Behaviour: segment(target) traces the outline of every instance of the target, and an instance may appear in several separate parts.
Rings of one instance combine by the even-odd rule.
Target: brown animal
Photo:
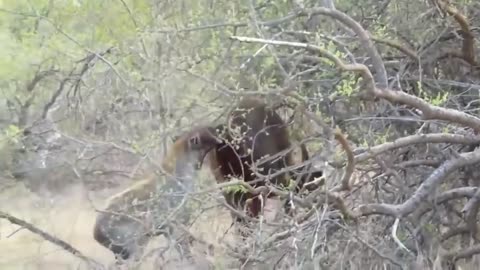
[[[98,215],[93,231],[94,239],[99,243],[112,251],[117,259],[124,260],[131,258],[138,261],[151,237],[172,232],[172,228],[167,220],[168,210],[172,210],[178,206],[183,197],[165,193],[171,192],[182,193],[191,191],[197,172],[201,167],[207,153],[222,141],[216,137],[214,129],[209,127],[199,127],[179,137],[168,152],[162,163],[162,168],[166,174],[161,177],[152,176],[131,186],[122,192],[111,197],[108,201],[106,209]],[[172,218],[177,222],[187,222],[189,217],[188,211],[181,209],[180,214]]]
[[[229,129],[224,125],[217,126],[217,132],[224,141],[208,154],[209,163],[217,182],[228,182],[232,176],[248,182],[258,179],[252,167],[254,163],[267,156],[279,156],[257,165],[256,171],[264,175],[273,174],[289,166],[295,165],[292,154],[287,125],[273,109],[257,98],[244,98],[232,112],[229,118]],[[234,208],[242,210],[246,208],[249,216],[257,217],[261,210],[261,202],[259,196],[249,192],[228,190],[224,194],[227,203]],[[317,177],[322,176],[322,171],[309,172],[310,166],[304,166],[289,172],[294,180],[298,176],[298,182],[297,191],[306,183]],[[270,180],[274,185],[289,187],[289,180],[286,173],[280,173]],[[301,145],[302,161],[309,159],[306,147]],[[253,187],[265,186],[265,180],[252,182]],[[243,221],[238,215],[236,221]],[[251,203],[246,207],[247,199]]]

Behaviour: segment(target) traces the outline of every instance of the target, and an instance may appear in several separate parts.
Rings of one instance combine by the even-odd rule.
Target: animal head
[[[176,161],[189,162],[195,162],[195,169],[200,169],[203,163],[203,161],[207,153],[215,147],[223,142],[217,135],[215,128],[207,126],[201,126],[193,129],[183,134],[177,138],[174,144],[174,152]]]
[[[211,150],[216,146],[224,142],[218,137],[215,128],[209,127],[202,127],[194,130],[186,134],[185,140],[187,141],[186,147],[187,147],[186,153],[195,153],[198,161],[197,166],[198,170],[202,165],[206,155]]]

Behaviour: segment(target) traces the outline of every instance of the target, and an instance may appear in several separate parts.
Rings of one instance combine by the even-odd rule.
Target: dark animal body
[[[217,182],[225,182],[235,177],[251,183],[253,187],[265,186],[266,181],[258,178],[254,170],[265,177],[269,174],[277,174],[269,181],[278,186],[289,186],[289,175],[294,180],[298,179],[295,191],[297,191],[306,183],[317,177],[322,176],[322,171],[309,172],[310,166],[301,166],[287,173],[277,173],[287,167],[296,165],[292,152],[293,148],[290,141],[287,125],[276,112],[265,103],[256,98],[243,98],[229,115],[228,125],[217,125],[217,132],[224,141],[208,154],[209,163]],[[228,204],[238,210],[246,209],[249,216],[255,217],[259,215],[262,204],[258,194],[243,191],[233,191],[229,190],[224,192],[224,196]],[[306,146],[301,144],[302,162],[309,158]],[[236,217],[236,221],[242,221],[241,217]],[[257,166],[253,169],[252,165],[258,162]],[[249,201],[248,206],[245,204]]]
[[[144,248],[148,243],[151,237],[172,232],[172,228],[166,218],[170,213],[182,200],[182,196],[172,196],[172,192],[183,194],[192,190],[197,172],[201,167],[207,153],[222,141],[215,136],[215,129],[208,127],[199,127],[179,137],[170,149],[162,162],[163,176],[154,175],[136,183],[122,192],[113,196],[108,200],[106,209],[97,216],[93,234],[96,241],[112,251],[117,259],[126,260],[132,258],[139,260]],[[176,222],[187,222],[189,217],[188,211],[182,209],[179,216],[174,217]]]

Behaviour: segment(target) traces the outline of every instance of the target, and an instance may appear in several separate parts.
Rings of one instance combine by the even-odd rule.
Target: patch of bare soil
[[[32,193],[20,186],[7,190],[0,195],[0,209],[17,217],[26,220],[41,229],[69,243],[88,256],[102,263],[106,263],[113,259],[112,255],[106,250],[95,242],[92,237],[92,229],[95,218],[95,213],[91,203],[86,197],[86,193],[82,192],[80,188],[73,189],[65,196],[46,199]],[[6,220],[0,220],[0,269],[76,269],[82,265],[82,261],[59,247],[24,229],[10,223]]]
[[[114,260],[112,253],[93,240],[92,231],[96,216],[95,209],[103,209],[106,194],[112,195],[114,191],[102,191],[103,195],[88,193],[81,185],[70,189],[68,193],[60,196],[52,196],[47,199],[34,194],[19,185],[4,191],[0,195],[0,210],[32,223],[37,227],[67,242],[87,256],[106,266],[111,265]],[[0,269],[4,270],[17,269],[47,269],[51,270],[62,269],[88,269],[84,262],[61,248],[24,229],[12,224],[6,220],[0,219]],[[192,229],[193,234],[216,245],[225,240],[224,235],[231,223],[230,215],[226,210],[216,207],[201,216]],[[207,269],[217,267],[221,269],[226,269],[221,259],[221,250],[215,250],[215,257],[201,248],[194,251],[197,259],[202,260],[190,269]],[[164,237],[159,237],[151,242],[145,254],[167,245]],[[152,269],[153,261],[147,259],[139,269]],[[187,267],[172,263],[164,269],[188,269]]]

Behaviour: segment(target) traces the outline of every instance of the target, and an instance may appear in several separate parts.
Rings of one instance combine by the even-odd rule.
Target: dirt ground
[[[95,207],[100,210],[104,205],[105,194],[113,194],[113,191],[103,191],[104,195],[94,196],[89,191],[88,193],[80,186],[70,189],[68,193],[58,196],[41,197],[28,191],[20,185],[4,191],[0,195],[0,210],[11,214],[27,221],[39,228],[67,242],[87,256],[105,265],[110,265],[114,259],[113,255],[106,249],[93,240],[92,231],[95,219]],[[57,246],[26,230],[12,224],[8,220],[0,219],[0,269],[4,270],[17,269],[48,269],[52,270],[59,269],[86,269],[81,260]],[[200,218],[192,230],[196,235],[211,242],[218,242],[230,225],[231,220],[229,213],[219,208],[210,211]],[[165,246],[163,237],[159,237],[150,243],[150,247]],[[215,264],[214,259],[208,258],[211,264]],[[144,267],[140,269],[149,269]]]
[[[88,191],[81,185],[71,187],[60,195],[50,194],[36,195],[20,185],[3,190],[0,194],[0,210],[22,219],[70,244],[88,257],[107,267],[113,264],[114,260],[113,254],[94,240],[92,233],[96,215],[95,209],[101,210],[105,205],[105,199],[126,187],[125,186],[110,190],[103,190],[96,192]],[[47,269],[52,270],[89,269],[83,260],[76,257],[59,247],[30,232],[15,225],[4,219],[0,219],[0,269],[5,270],[21,269],[28,270]],[[210,209],[202,214],[196,221],[190,231],[197,237],[215,245],[214,255],[203,244],[192,247],[197,264],[189,269],[229,269],[228,263],[221,254],[225,251],[222,247],[226,241],[232,246],[236,236],[233,229],[228,230],[231,225],[231,217],[229,212],[223,207],[218,206]],[[162,265],[171,260],[164,269],[188,269],[185,265],[181,265],[173,259],[178,256],[166,253]],[[161,235],[150,242],[145,254],[156,250],[167,245],[165,240]],[[275,201],[267,203],[266,213],[269,213],[267,219],[273,219],[277,205]],[[154,266],[154,256],[150,256],[151,260],[142,261],[142,266],[135,269],[160,269]]]
[[[86,193],[79,187],[73,189],[63,196],[59,197],[43,198],[30,192],[20,185],[4,191],[0,197],[0,209],[17,217],[27,221],[74,246],[86,255],[102,263],[107,263],[113,259],[109,252],[93,241],[92,230],[95,218],[94,208],[86,197]],[[0,268],[5,270],[14,269],[73,269],[78,267],[82,261],[58,247],[46,241],[40,237],[5,220],[0,220]]]

